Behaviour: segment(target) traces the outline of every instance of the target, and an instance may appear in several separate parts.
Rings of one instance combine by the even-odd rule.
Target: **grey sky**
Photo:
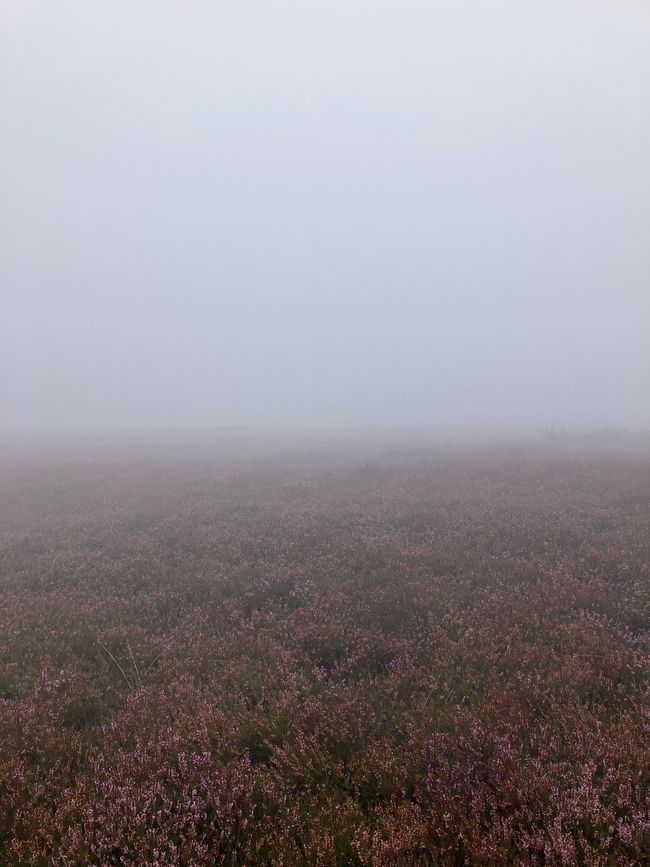
[[[650,5],[645,0],[384,2],[379,0],[180,2],[0,1],[1,225],[0,423],[9,431],[37,432],[130,427],[217,425],[447,427],[650,426]]]

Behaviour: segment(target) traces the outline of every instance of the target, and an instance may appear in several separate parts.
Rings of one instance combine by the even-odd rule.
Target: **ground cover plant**
[[[643,456],[497,448],[471,452],[394,452],[372,460],[323,460],[298,454],[240,460],[206,456],[7,460],[0,470],[0,865],[386,865],[553,864],[626,865],[649,863],[648,590],[650,575],[650,458]]]

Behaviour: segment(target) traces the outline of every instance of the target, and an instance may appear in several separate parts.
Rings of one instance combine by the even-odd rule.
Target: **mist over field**
[[[208,427],[393,429],[534,434],[551,425],[574,429],[650,427],[650,259],[648,239],[650,220],[650,13],[645,2],[452,2],[246,3],[115,2],[107,4],[5,0],[0,13],[1,219],[0,424],[7,437]]]
[[[650,861],[650,11],[647,0],[329,0],[111,0],[0,0],[0,867],[636,867]]]

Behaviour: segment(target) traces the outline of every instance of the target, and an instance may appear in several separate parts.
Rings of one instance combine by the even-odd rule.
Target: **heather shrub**
[[[650,547],[650,461],[642,456],[576,456],[495,450],[365,465],[274,462],[165,461],[62,464],[44,473],[42,466],[0,467],[4,495],[0,503],[0,863],[11,866],[159,865],[633,865],[646,863],[650,849],[650,708],[648,702]]]

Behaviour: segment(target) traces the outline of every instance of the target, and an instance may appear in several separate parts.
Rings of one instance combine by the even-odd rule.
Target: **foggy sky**
[[[650,425],[650,7],[645,0],[505,0],[394,2],[382,0],[230,0],[223,2],[0,0],[0,103],[2,134],[0,169],[0,426],[14,433],[210,425],[542,428]]]

